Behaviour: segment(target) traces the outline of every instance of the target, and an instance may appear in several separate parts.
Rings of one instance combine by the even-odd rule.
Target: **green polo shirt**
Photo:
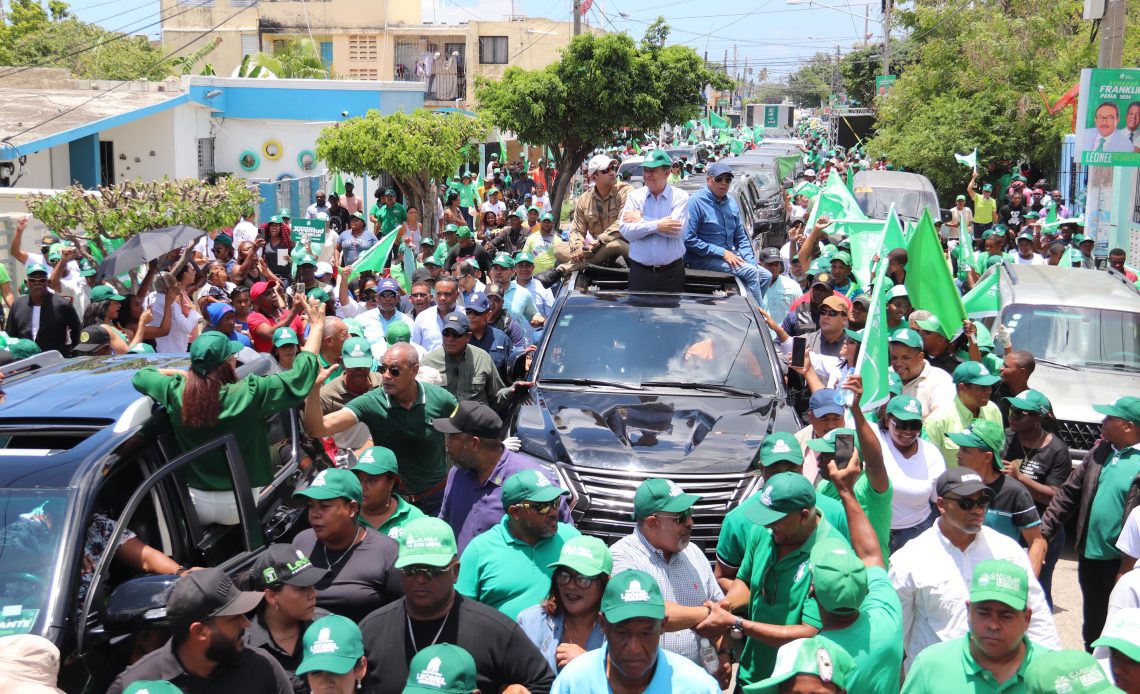
[[[410,522],[425,515],[422,511],[396,494],[397,509],[380,528],[375,528],[364,519],[362,515],[358,517],[358,523],[363,527],[374,529],[398,542],[402,536],[406,525]]]
[[[343,366],[338,365],[322,383],[322,385],[330,383],[343,373]],[[330,361],[329,363],[323,356],[318,353],[317,355],[321,369],[325,369],[332,365]]]
[[[133,386],[140,392],[150,397],[167,410],[180,451],[186,452],[226,434],[233,434],[248,472],[250,485],[254,487],[265,486],[273,480],[274,472],[269,449],[267,417],[292,407],[301,407],[319,372],[317,357],[309,352],[299,352],[290,371],[270,376],[247,376],[234,383],[223,385],[220,392],[221,406],[217,425],[204,428],[187,428],[182,421],[182,398],[186,380],[184,376],[167,376],[150,367],[140,369],[133,377]],[[189,466],[185,479],[190,487],[206,491],[227,491],[234,488],[222,450],[207,454]]]
[[[440,266],[444,265],[450,252],[450,248],[446,241],[441,238],[433,255],[433,257]]]
[[[373,213],[376,217],[380,228],[380,232],[379,236],[389,233],[406,220],[407,216],[407,212],[406,207],[399,203],[395,203],[390,207],[383,205],[378,205]]]
[[[580,532],[571,525],[559,522],[555,535],[542,540],[533,546],[515,538],[508,529],[509,516],[505,514],[500,523],[474,538],[464,550],[460,558],[460,569],[456,589],[460,594],[496,608],[515,621],[519,612],[543,601],[549,595],[553,570],[549,565],[558,560],[563,546],[570,539],[580,536]]]
[[[856,499],[867,516],[879,540],[882,553],[885,560],[889,557],[889,539],[892,514],[891,503],[893,495],[893,485],[889,484],[887,489],[882,493],[875,491],[865,473],[856,480],[853,489]],[[830,481],[822,480],[817,484],[817,496],[829,497],[841,503],[838,491]]]
[[[1086,559],[1109,560],[1120,558],[1120,552],[1115,545],[1123,525],[1125,503],[1131,483],[1140,471],[1140,448],[1134,446],[1114,453],[1100,471],[1097,490],[1090,507],[1084,555]]]
[[[433,419],[451,417],[459,402],[445,390],[432,384],[417,383],[418,398],[410,410],[391,403],[387,394],[382,388],[376,388],[348,402],[345,406],[359,421],[367,426],[374,444],[385,446],[393,451],[398,462],[402,485],[412,495],[428,490],[445,479],[448,470],[443,434],[435,430],[432,424]]]
[[[816,531],[798,548],[779,559],[769,530],[752,534],[752,545],[746,553],[737,576],[749,586],[750,592],[748,617],[750,621],[776,625],[797,625],[803,623],[820,628],[818,608],[814,599],[809,597],[811,582],[809,563],[811,549],[818,539],[830,537],[842,538],[841,534],[833,528],[821,514]],[[777,649],[753,639],[745,639],[744,648],[740,661],[738,680],[743,686],[768,677],[775,665]]]
[[[758,503],[758,495],[754,494],[737,507],[728,512],[722,521],[721,529],[716,547],[717,560],[726,566],[735,569],[739,569],[749,546],[755,542],[751,538],[754,533],[767,531],[746,517],[743,510],[746,505]],[[817,508],[830,525],[849,541],[849,531],[845,511],[841,503],[831,497],[823,496],[817,493],[816,501]]]
[[[1000,410],[992,401],[980,408],[978,418],[959,399],[956,395],[952,403],[940,406],[927,416],[924,422],[924,433],[943,455],[947,468],[958,467],[957,455],[959,446],[945,435],[952,433],[960,433],[966,430],[975,419],[988,420],[1004,427]]]
[[[885,570],[877,565],[867,568],[868,593],[859,609],[859,615],[852,624],[842,629],[825,631],[821,634],[842,646],[856,662],[855,678],[847,683],[847,691],[862,694],[899,694],[899,676],[903,660],[903,623],[901,602]]]
[[[902,689],[902,694],[941,694],[947,692],[958,694],[1022,694],[1026,692],[1025,673],[1038,651],[1028,638],[1023,637],[1026,648],[1025,657],[1016,674],[1004,683],[998,683],[990,672],[981,668],[970,652],[968,634],[953,640],[932,645],[922,651],[911,666]]]

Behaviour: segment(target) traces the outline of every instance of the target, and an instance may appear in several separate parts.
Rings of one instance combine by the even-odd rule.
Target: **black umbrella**
[[[185,248],[188,244],[205,235],[205,231],[185,225],[177,225],[169,227],[141,232],[132,237],[105,258],[99,268],[98,277],[117,276],[127,272],[154,259],[161,257],[174,250]]]

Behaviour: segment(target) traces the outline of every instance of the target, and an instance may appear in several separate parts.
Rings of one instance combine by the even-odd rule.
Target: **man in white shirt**
[[[375,288],[377,295],[377,306],[357,315],[356,320],[362,326],[363,337],[369,341],[374,359],[381,360],[388,346],[386,335],[391,324],[395,322],[404,322],[410,331],[414,330],[414,322],[412,318],[398,310],[400,287],[393,278],[382,278]]]
[[[317,219],[319,214],[328,215],[330,209],[326,202],[326,194],[324,190],[318,190],[315,195],[316,202],[308,207],[306,211],[306,217],[309,219]]]
[[[890,365],[903,382],[903,394],[916,398],[921,404],[923,413],[932,413],[935,409],[944,404],[952,403],[957,394],[957,390],[949,373],[932,365],[926,360],[921,336],[914,330],[905,326],[889,337]]]
[[[758,262],[772,273],[773,280],[765,297],[767,310],[773,321],[777,324],[782,324],[788,313],[792,304],[803,295],[802,289],[798,283],[786,274],[784,261],[779,250],[773,247],[762,249],[759,255]]]
[[[933,526],[909,542],[890,557],[890,577],[902,604],[904,646],[908,664],[924,649],[934,644],[959,638],[969,632],[968,615],[969,590],[974,568],[981,562],[993,559],[1007,560],[1026,570],[1029,580],[1029,605],[1032,615],[1027,636],[1037,645],[1054,651],[1061,648],[1060,639],[1043,591],[1032,571],[1026,551],[1016,541],[984,525],[987,508],[994,494],[978,474],[965,467],[955,467],[942,474],[936,482],[937,506],[940,516]]]
[[[1017,254],[1013,255],[1015,264],[1037,265],[1044,265],[1047,263],[1042,256],[1034,251],[1035,236],[1030,232],[1023,232],[1017,236]]]
[[[252,243],[256,242],[258,238],[258,227],[252,222],[255,217],[255,212],[252,208],[245,211],[240,221],[234,226],[232,235],[235,247],[239,247],[241,242],[248,241]]]
[[[1103,102],[1096,108],[1094,116],[1095,127],[1085,129],[1081,135],[1081,151],[1090,152],[1132,152],[1134,148],[1127,130],[1116,130],[1119,123],[1119,108],[1114,102]]]
[[[490,211],[494,212],[497,216],[505,216],[506,212],[506,204],[503,200],[501,192],[496,188],[492,188],[487,191],[487,199],[481,207],[481,212],[484,213]]]
[[[442,331],[443,321],[446,316],[456,310],[459,297],[459,286],[457,281],[453,279],[441,279],[435,283],[435,305],[426,309],[416,316],[412,333],[411,343],[420,345],[429,352],[442,346]]]

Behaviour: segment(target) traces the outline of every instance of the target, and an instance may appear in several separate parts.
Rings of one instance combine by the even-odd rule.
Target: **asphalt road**
[[[1067,548],[1055,568],[1053,582],[1054,617],[1063,646],[1068,649],[1084,650],[1081,633],[1082,619],[1082,595],[1078,584],[1076,557],[1071,548]],[[1106,586],[1104,590],[1110,590],[1111,586]]]

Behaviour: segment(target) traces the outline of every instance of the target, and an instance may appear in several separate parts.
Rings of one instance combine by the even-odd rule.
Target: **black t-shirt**
[[[350,217],[348,210],[343,207],[338,207],[334,210],[331,209],[327,211],[328,217],[327,224],[329,229],[333,230],[338,235],[347,228]]]
[[[994,498],[986,512],[985,525],[1006,535],[1020,542],[1022,529],[1040,524],[1040,516],[1029,492],[1023,484],[1001,473],[995,481],[987,485],[994,493]]]
[[[186,673],[173,651],[171,640],[161,647],[147,654],[117,677],[106,694],[121,694],[127,685],[137,681],[167,680],[187,694],[293,694],[293,688],[286,673],[278,662],[259,648],[247,646],[230,659],[218,664],[212,673],[205,679]]]
[[[316,585],[318,606],[335,614],[339,614],[358,622],[374,610],[389,603],[403,595],[401,575],[394,567],[399,548],[394,540],[371,529],[364,529],[364,540],[346,551],[342,560],[342,552],[327,551],[322,542],[318,544],[313,529],[307,529],[298,534],[292,543],[294,548],[301,550],[316,567],[330,569],[330,573]]]
[[[954,371],[962,362],[954,356],[949,348],[940,355],[936,356],[926,355],[927,361],[933,366],[941,369],[952,376]]]
[[[555,677],[547,662],[519,625],[498,610],[456,594],[452,609],[446,618],[422,623],[412,622],[412,631],[420,651],[432,644],[437,632],[435,643],[452,643],[466,650],[476,662],[478,689],[483,692],[498,692],[507,684],[521,684],[534,694],[548,694]],[[370,694],[402,694],[408,676],[408,665],[416,652],[409,634],[407,613],[402,599],[372,613],[360,625],[369,666],[362,688]]]
[[[1035,482],[1053,487],[1059,487],[1067,480],[1072,470],[1072,461],[1069,447],[1054,433],[1042,448],[1025,448],[1016,435],[1012,436],[1004,458],[1010,461],[1023,461],[1020,467],[1022,472]],[[1036,503],[1038,513],[1043,514],[1047,504]]]
[[[463,248],[460,244],[451,249],[445,262],[445,269],[450,270],[458,260],[468,259],[473,258],[483,272],[485,277],[489,275],[492,259],[485,249],[480,245],[476,243],[471,248]]]
[[[1019,206],[1015,206],[1011,203],[1006,204],[1000,209],[999,214],[1001,221],[1009,227],[1014,232],[1019,231],[1025,222],[1025,214],[1030,211],[1029,207],[1023,203]]]

